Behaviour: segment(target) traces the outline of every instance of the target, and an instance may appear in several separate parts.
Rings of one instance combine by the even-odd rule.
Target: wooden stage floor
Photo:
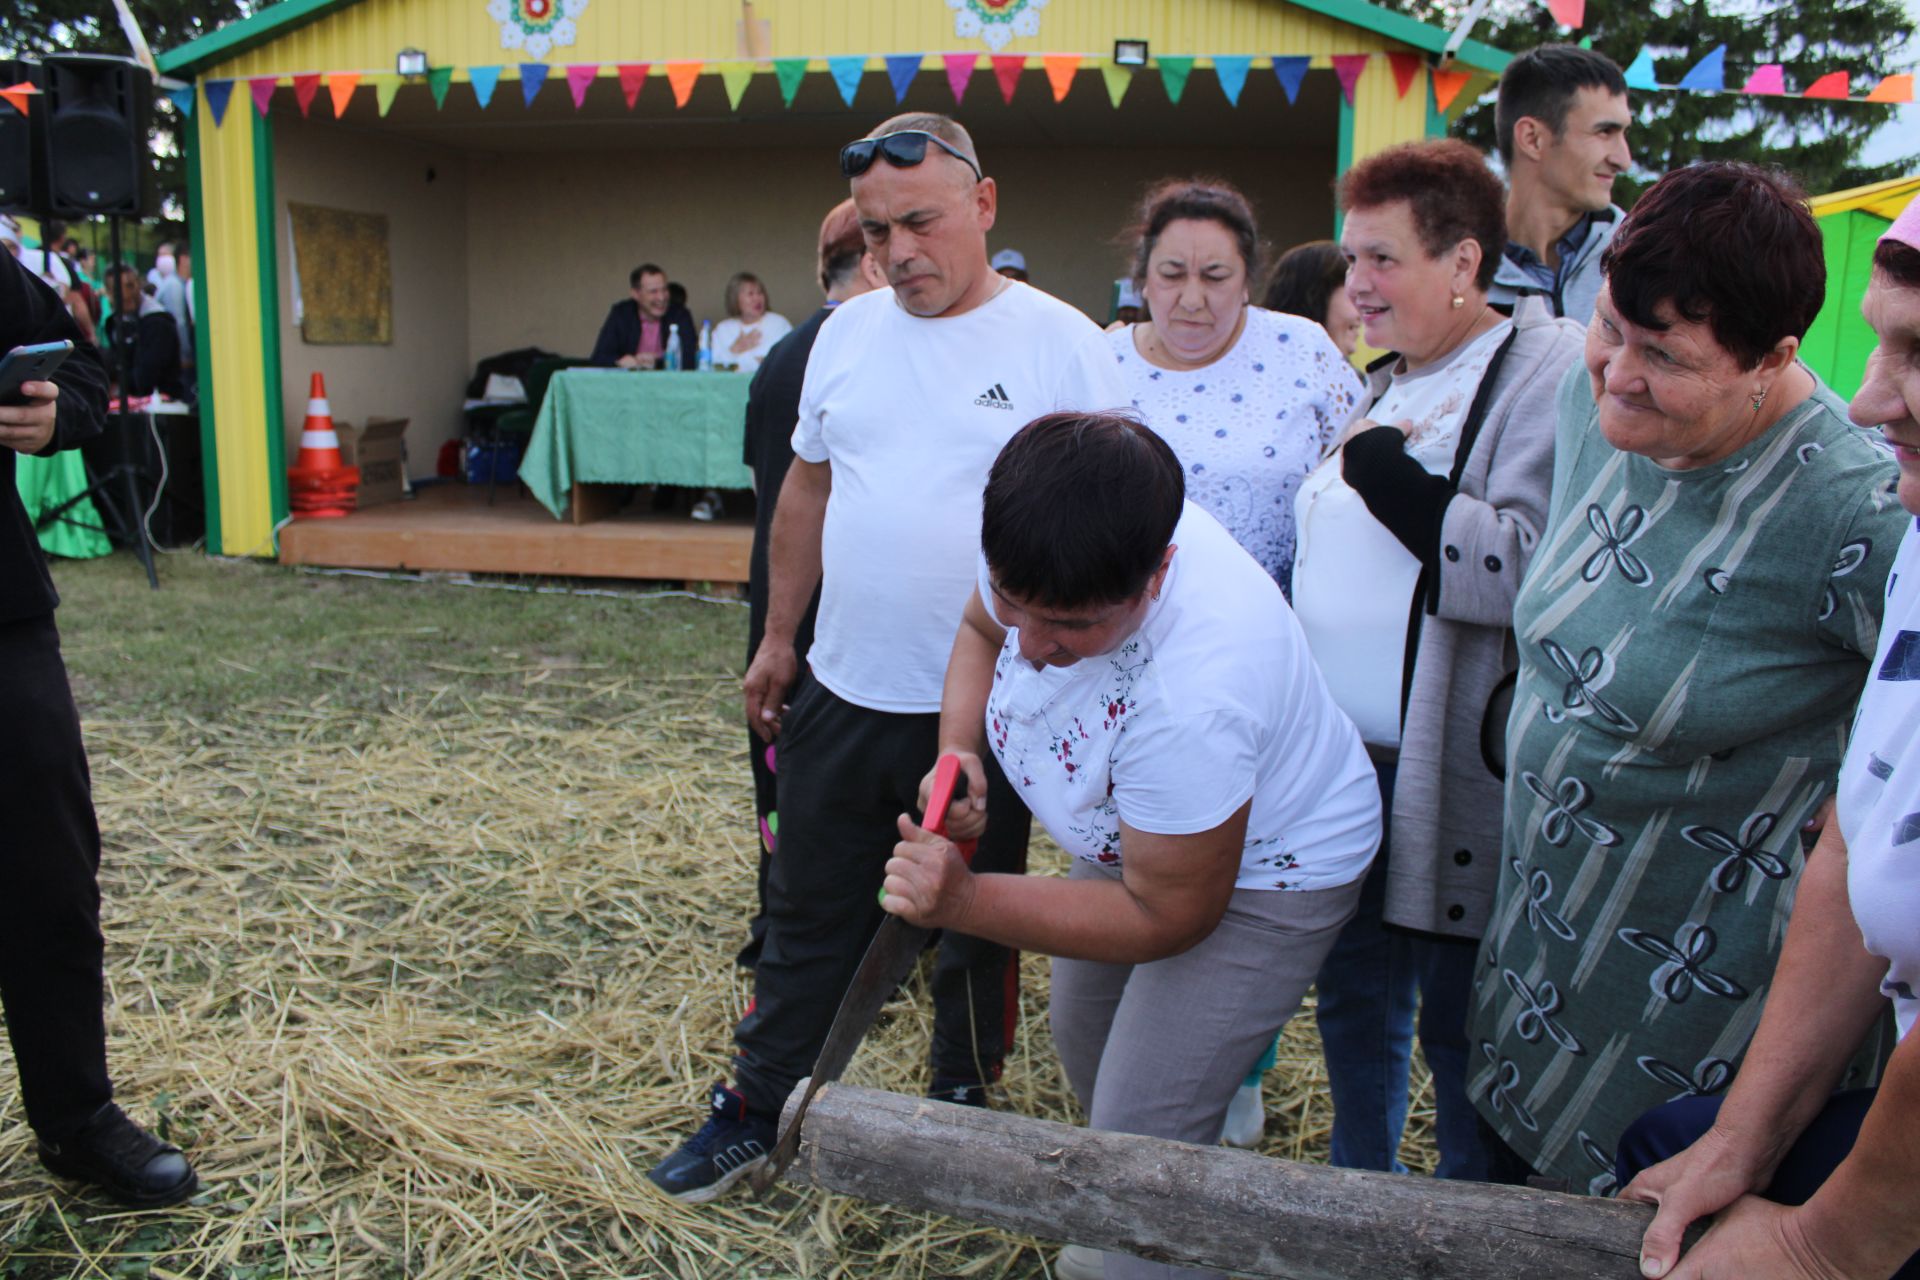
[[[411,499],[379,505],[342,518],[294,520],[280,534],[280,562],[298,565],[746,584],[752,538],[752,515],[743,513],[712,523],[699,523],[682,514],[624,512],[583,525],[557,520],[535,500],[503,486],[489,507],[484,487],[442,483],[423,488]]]

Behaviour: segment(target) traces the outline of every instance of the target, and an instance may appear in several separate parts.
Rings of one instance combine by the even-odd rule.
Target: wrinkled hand
[[[1744,1195],[1721,1213],[1706,1234],[1666,1273],[1643,1272],[1670,1280],[1847,1280],[1850,1272],[1821,1255],[1799,1228],[1799,1209]]]
[[[1640,1172],[1620,1193],[1621,1199],[1654,1203],[1658,1208],[1642,1239],[1641,1270],[1651,1280],[1659,1280],[1671,1273],[1680,1254],[1683,1236],[1692,1223],[1727,1208],[1765,1183],[1770,1172],[1756,1155],[1736,1151],[1734,1142],[1723,1130],[1712,1128],[1687,1149],[1669,1159]]]
[[[984,833],[987,824],[986,803],[987,787],[984,767],[977,753],[959,749],[943,748],[941,755],[952,754],[958,758],[967,784],[966,795],[949,804],[945,833],[953,840],[963,842],[977,839]],[[937,766],[923,777],[918,790],[918,805],[924,816],[929,801]]]
[[[760,338],[760,332],[758,328],[743,330],[730,345],[730,350],[736,354],[742,354],[748,352],[758,345]]]
[[[946,928],[958,924],[969,910],[975,889],[974,877],[954,843],[924,830],[903,813],[897,820],[902,837],[886,867],[881,906],[913,924],[928,928]]]
[[[787,709],[786,699],[798,675],[798,658],[793,644],[763,637],[743,681],[746,716],[750,729],[764,741],[772,743],[780,731],[782,719]]]
[[[59,389],[57,385],[47,381],[28,381],[21,384],[19,393],[27,402],[16,405],[0,405],[0,445],[25,454],[38,453],[52,441],[55,427]]]

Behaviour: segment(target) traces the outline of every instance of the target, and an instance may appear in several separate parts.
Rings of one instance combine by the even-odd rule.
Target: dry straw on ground
[[[710,678],[636,682],[595,670],[533,666],[515,697],[477,692],[461,673],[382,712],[287,704],[242,708],[218,721],[88,722],[103,831],[111,1048],[122,1099],[193,1153],[206,1192],[178,1214],[128,1216],[51,1186],[35,1165],[7,1062],[0,1076],[0,1274],[206,1276],[1043,1276],[1053,1247],[944,1219],[793,1190],[691,1210],[655,1195],[642,1174],[698,1120],[706,1086],[725,1072],[730,1029],[750,995],[750,978],[732,966],[752,897],[755,844],[735,690]],[[1310,1018],[1292,1025],[1268,1085],[1271,1154],[1322,1157],[1329,1112]],[[1001,1104],[1029,1114],[1073,1118],[1045,1027],[1045,961],[1025,960],[1024,1029]],[[849,1078],[906,1092],[920,1089],[927,1032],[925,991],[895,1005]]]

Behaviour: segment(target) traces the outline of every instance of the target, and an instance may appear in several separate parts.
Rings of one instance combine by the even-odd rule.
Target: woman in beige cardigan
[[[1349,1168],[1398,1169],[1417,990],[1422,1048],[1434,1074],[1441,1177],[1484,1177],[1484,1158],[1465,1086],[1469,1066],[1465,1027],[1476,946],[1493,898],[1501,840],[1502,784],[1499,737],[1516,659],[1510,624],[1513,601],[1544,521],[1551,480],[1555,385],[1582,352],[1581,329],[1534,302],[1507,318],[1487,305],[1487,290],[1505,242],[1503,188],[1477,151],[1454,140],[1395,147],[1355,166],[1340,183],[1348,294],[1360,313],[1367,343],[1393,352],[1369,369],[1369,414],[1300,489],[1294,606],[1334,695],[1359,727],[1378,773],[1389,826],[1358,910],[1320,972],[1318,1017],[1336,1106],[1331,1159]]]

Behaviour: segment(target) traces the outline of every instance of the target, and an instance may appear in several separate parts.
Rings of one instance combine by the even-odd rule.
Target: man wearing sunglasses
[[[881,914],[877,896],[902,812],[918,815],[918,785],[946,741],[977,737],[975,725],[941,733],[939,711],[946,664],[977,569],[982,493],[992,460],[1018,428],[1044,413],[1122,407],[1129,402],[1097,326],[1069,305],[992,271],[986,246],[998,199],[965,129],[945,116],[914,112],[889,120],[840,152],[867,247],[891,287],[845,301],[821,329],[807,364],[790,466],[775,506],[767,626],[743,686],[750,727],[778,748],[779,847],[769,869],[766,934],[755,974],[755,1002],[736,1030],[735,1082],[714,1085],[707,1124],[648,1175],[665,1192],[691,1204],[713,1199],[762,1162],[774,1143],[781,1104],[813,1063]],[[1005,948],[952,934],[942,939],[933,970],[932,1097],[981,1106],[1007,1052],[1016,1013],[1017,964]],[[1029,818],[1015,788],[990,765],[985,795],[974,798],[991,816],[973,863],[981,871],[1024,870]],[[822,595],[804,672],[792,639],[817,582]]]

